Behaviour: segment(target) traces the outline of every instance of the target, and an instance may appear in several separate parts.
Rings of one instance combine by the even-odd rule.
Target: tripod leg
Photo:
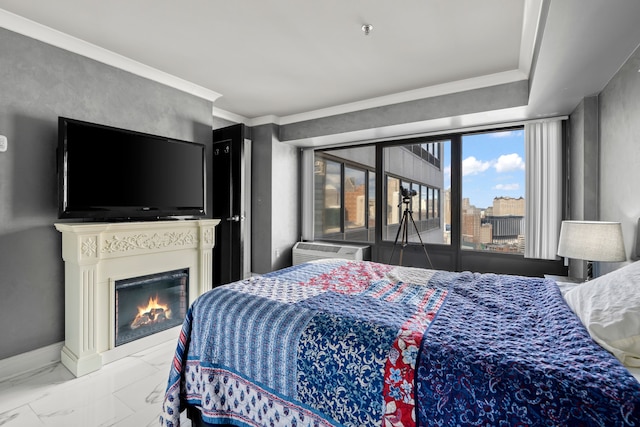
[[[403,216],[403,220],[401,225],[402,233],[402,240],[400,248],[399,261],[398,265],[402,265],[404,248],[405,248],[407,240],[407,229],[406,225],[407,225],[406,215],[404,213]]]
[[[391,264],[394,252],[402,229],[402,225],[404,221],[404,214],[403,217],[402,216],[401,221],[395,237],[394,244],[388,264]]]
[[[432,269],[434,268],[427,251],[425,246],[421,238],[421,236],[417,226],[414,220],[411,212],[409,212],[409,217],[413,225],[417,235],[420,243],[424,251],[427,260]]]
[[[403,264],[402,263],[402,257],[404,245],[406,244],[406,236],[405,238],[406,232],[407,212],[405,211],[402,216],[396,236],[394,242],[394,244],[388,264],[391,264],[392,260],[398,240],[402,231],[403,234],[402,241],[401,240],[402,245],[400,250],[399,265]]]

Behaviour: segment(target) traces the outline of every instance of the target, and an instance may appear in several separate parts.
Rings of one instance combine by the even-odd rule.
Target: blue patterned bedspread
[[[327,260],[297,266],[220,287],[200,296],[189,309],[178,344],[163,405],[162,426],[179,426],[179,413],[189,404],[200,407],[205,422],[252,426],[442,426],[557,425],[640,426],[640,385],[608,352],[596,345],[562,298],[555,282],[514,276],[446,272],[341,260]]]

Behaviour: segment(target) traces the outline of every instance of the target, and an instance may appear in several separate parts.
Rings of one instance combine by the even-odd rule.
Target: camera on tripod
[[[401,192],[403,199],[403,201],[407,201],[412,197],[416,196],[417,195],[417,191],[413,189],[409,189],[404,187],[401,187]]]
[[[402,215],[396,235],[393,248],[388,264],[392,263],[393,256],[400,237],[402,234],[402,239],[400,243],[400,252],[398,265],[402,265],[404,247],[408,245],[410,239],[408,225],[409,221],[413,226],[415,233],[411,233],[411,238],[417,237],[424,252],[429,265],[430,265],[433,270],[433,265],[428,254],[425,246],[422,240],[421,234],[415,222],[410,208],[411,198],[417,195],[417,190],[401,187],[402,202],[398,204],[399,208],[403,202],[405,204],[404,211]]]

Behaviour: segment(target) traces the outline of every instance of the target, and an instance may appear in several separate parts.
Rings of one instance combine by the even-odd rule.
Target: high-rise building
[[[444,206],[443,205],[444,212],[444,220],[445,224],[451,224],[451,189],[449,188],[444,191],[444,200],[443,202]]]
[[[493,212],[491,216],[525,216],[525,199],[522,197],[517,198],[505,197],[496,197],[493,201]]]
[[[470,243],[480,243],[481,212],[482,211],[478,209],[471,205],[466,209],[463,210],[462,216],[463,216],[462,229],[463,241]]]
[[[492,205],[483,210],[472,205],[469,198],[462,198],[462,218],[461,229],[463,245],[468,249],[472,248],[477,250],[486,249],[493,251],[524,253],[524,211],[525,200],[522,196],[518,198],[504,197],[495,197]],[[444,201],[443,206],[446,224],[451,224],[451,192],[448,188],[444,193]]]
[[[515,240],[517,240],[518,236],[524,234],[524,226],[525,224],[523,216],[494,216],[485,218],[483,221],[492,225],[492,231],[494,243]]]
[[[365,220],[364,204],[365,184],[357,185],[350,179],[345,180],[344,199],[344,211],[345,221],[352,224],[352,226],[359,226],[363,228]]]
[[[492,232],[493,228],[492,224],[486,223],[482,223],[480,229],[479,243],[484,244],[489,244],[493,242],[493,236]]]

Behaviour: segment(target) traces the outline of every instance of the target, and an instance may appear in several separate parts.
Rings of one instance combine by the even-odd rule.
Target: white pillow
[[[564,296],[568,304],[586,327],[593,339],[603,347],[609,351],[624,364],[631,367],[640,367],[640,260],[578,286],[568,291]]]

